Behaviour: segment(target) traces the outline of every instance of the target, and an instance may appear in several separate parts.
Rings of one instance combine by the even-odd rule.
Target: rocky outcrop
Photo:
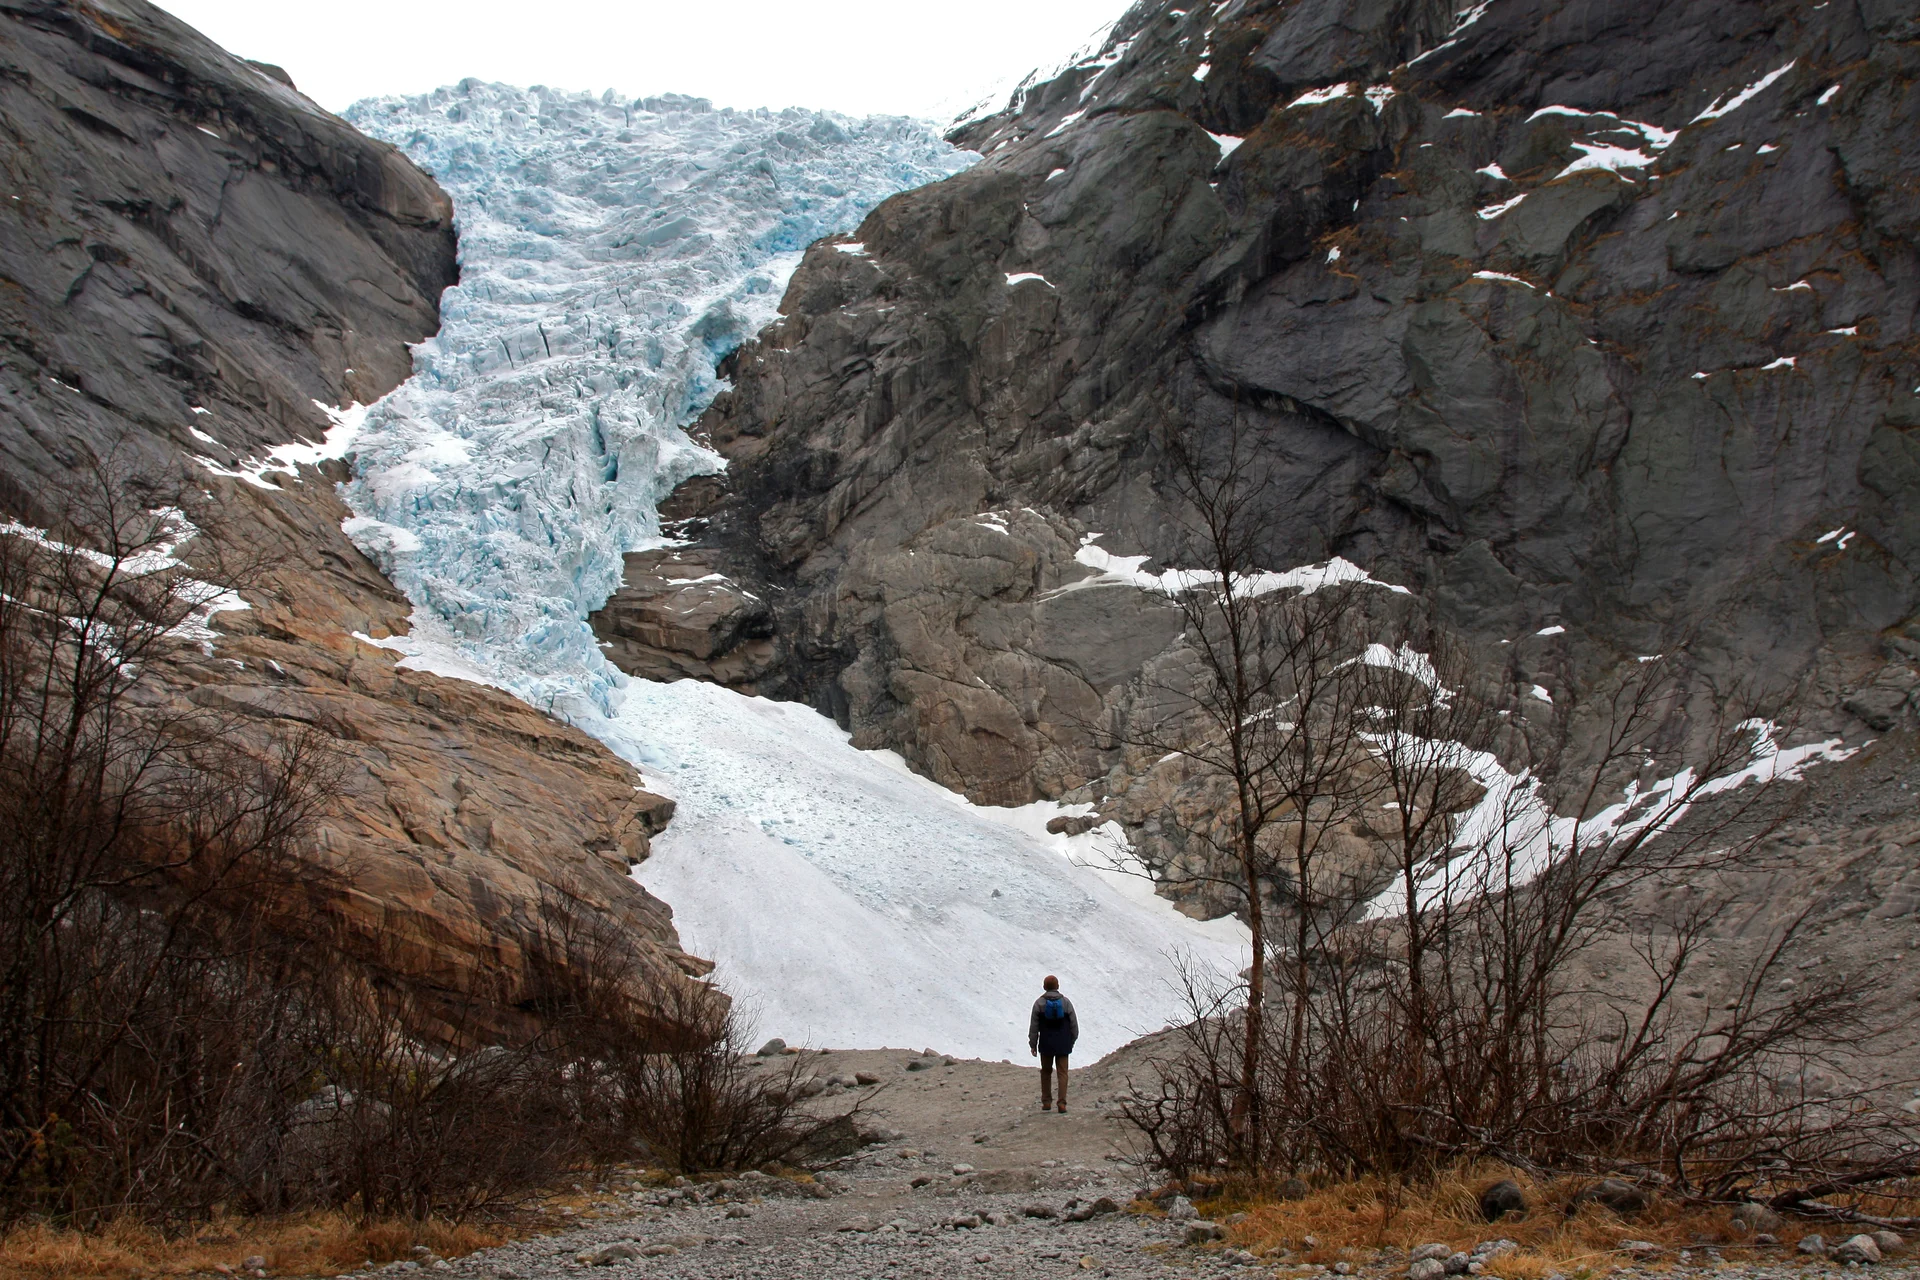
[[[543,908],[560,897],[636,939],[656,972],[675,982],[711,969],[680,951],[668,909],[627,876],[672,810],[605,748],[495,689],[400,668],[374,641],[407,631],[408,604],[342,533],[341,463],[242,477],[241,461],[329,427],[319,405],[375,400],[410,373],[408,346],[437,328],[439,292],[457,277],[450,203],[434,182],[402,156],[314,106],[274,71],[235,59],[143,0],[0,0],[0,128],[6,132],[0,254],[0,508],[33,521],[46,486],[113,454],[118,468],[162,490],[184,473],[220,513],[221,536],[269,566],[245,611],[219,613],[213,651],[149,676],[176,697],[235,714],[262,737],[304,726],[319,730],[342,763],[342,789],[317,838],[323,904],[408,980],[430,991],[479,992],[494,1003],[493,1030],[512,1029],[538,984],[571,961]]]
[[[723,365],[732,383],[699,425],[732,461],[726,489],[692,495],[700,561],[768,601],[782,675],[756,674],[755,688],[808,699],[852,727],[858,745],[898,747],[919,769],[984,801],[1107,794],[1115,758],[1092,751],[1080,726],[1124,709],[1130,681],[1178,629],[1086,551],[1168,558],[1179,551],[1165,448],[1175,436],[1203,455],[1234,430],[1255,437],[1268,466],[1266,559],[1278,569],[1339,555],[1420,591],[1516,688],[1578,693],[1604,672],[1690,633],[1699,666],[1808,689],[1813,720],[1865,731],[1855,714],[1906,716],[1881,668],[1915,629],[1920,439],[1915,123],[1920,52],[1911,15],[1890,4],[1571,5],[1548,0],[1493,0],[1461,12],[1427,1],[1245,0],[1219,6],[1137,5],[1096,55],[1019,91],[1007,109],[954,135],[986,156],[967,174],[888,200],[854,233],[810,248],[774,325]]]

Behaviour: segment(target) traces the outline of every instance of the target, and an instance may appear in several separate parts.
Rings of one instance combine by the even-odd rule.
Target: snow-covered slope
[[[1043,972],[1058,972],[1082,1012],[1083,1054],[1105,1052],[1176,1013],[1170,952],[1181,951],[1218,970],[1243,964],[1244,934],[1233,922],[1193,923],[1136,884],[1075,865],[1089,844],[1044,835],[1045,814],[976,809],[901,769],[896,758],[853,750],[835,725],[804,708],[750,699],[705,685],[631,682],[605,662],[584,619],[618,584],[621,553],[660,543],[656,504],[682,478],[723,465],[681,430],[714,395],[713,361],[769,319],[806,242],[852,226],[885,195],[957,172],[971,162],[920,122],[803,112],[732,112],[682,97],[634,101],[469,83],[422,97],[365,101],[348,112],[353,123],[402,147],[453,195],[461,234],[462,282],[443,297],[443,331],[417,348],[415,377],[369,411],[357,439],[350,532],[417,604],[413,636],[393,642],[411,664],[500,685],[594,733],[681,801],[677,818],[639,874],[674,910],[687,947],[711,956],[769,1033],[839,1045],[902,1045],[997,1057],[1023,1055],[1026,1005]]]

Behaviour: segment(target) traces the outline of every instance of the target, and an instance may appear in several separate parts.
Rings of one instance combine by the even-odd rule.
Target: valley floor
[[[814,1053],[819,1075],[865,1072],[884,1082],[860,1108],[863,1118],[898,1131],[901,1137],[848,1158],[821,1178],[832,1195],[770,1194],[793,1186],[751,1176],[735,1181],[711,1201],[607,1184],[574,1229],[445,1261],[402,1262],[352,1275],[440,1274],[490,1280],[556,1280],[560,1277],[654,1276],[688,1280],[930,1280],[960,1277],[1093,1275],[1138,1280],[1225,1275],[1303,1280],[1336,1273],[1331,1266],[1274,1255],[1261,1259],[1230,1244],[1187,1245],[1185,1224],[1160,1216],[1108,1211],[1075,1223],[1068,1215],[1105,1197],[1122,1207],[1142,1188],[1139,1170],[1128,1161],[1128,1130],[1104,1112],[1109,1096],[1124,1087],[1132,1056],[1124,1050],[1074,1074],[1067,1114],[1039,1112],[1036,1068],[965,1060],[910,1073],[913,1051],[872,1050]],[[1627,1254],[1600,1255],[1571,1274],[1628,1279],[1694,1273],[1743,1280],[1807,1280],[1840,1267],[1779,1257],[1720,1260],[1698,1249],[1629,1267]],[[1390,1249],[1357,1255],[1344,1272],[1373,1280],[1399,1280],[1406,1272],[1406,1254]],[[1920,1266],[1888,1265],[1872,1269],[1889,1280],[1917,1280]],[[1501,1234],[1491,1226],[1478,1229],[1490,1241]]]

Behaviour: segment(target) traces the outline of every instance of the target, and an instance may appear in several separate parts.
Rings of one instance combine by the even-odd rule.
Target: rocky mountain
[[[725,485],[693,481],[661,508],[694,541],[665,566],[638,558],[596,624],[629,670],[688,672],[816,704],[852,728],[856,745],[897,747],[919,769],[978,800],[1109,799],[1129,785],[1079,728],[1127,704],[1129,682],[1179,631],[1171,610],[1112,569],[1125,557],[1175,555],[1167,441],[1206,451],[1239,424],[1278,469],[1266,495],[1269,563],[1277,570],[1339,556],[1420,593],[1515,685],[1565,702],[1610,670],[1691,634],[1696,664],[1799,690],[1810,726],[1862,735],[1904,723],[1920,645],[1915,579],[1920,567],[1920,347],[1915,340],[1920,31],[1910,7],[1882,1],[1584,5],[1544,0],[1488,0],[1460,10],[1434,0],[1152,0],[1132,8],[1101,46],[952,134],[986,158],[965,174],[888,200],[853,233],[810,249],[774,325],[722,366],[733,382],[698,426],[732,462]]]
[[[668,909],[627,876],[673,809],[603,746],[496,689],[396,668],[393,655],[369,644],[408,630],[409,603],[341,531],[343,463],[262,465],[273,448],[322,438],[335,419],[321,407],[374,401],[411,373],[409,346],[437,329],[439,293],[457,278],[451,203],[435,182],[392,147],[369,139],[304,98],[277,69],[238,61],[144,0],[0,0],[0,171],[0,335],[0,506],[28,523],[44,515],[44,494],[103,456],[160,492],[177,477],[205,489],[229,539],[270,555],[271,570],[245,612],[223,612],[211,652],[151,677],[173,697],[236,713],[262,733],[305,725],[322,729],[345,763],[343,798],[322,829],[315,858],[345,876],[329,908],[427,990],[486,991],[504,1027],[544,973],[571,961],[556,951],[541,905],[555,894],[583,901],[643,942],[661,973],[698,976],[711,966],[681,952]]]

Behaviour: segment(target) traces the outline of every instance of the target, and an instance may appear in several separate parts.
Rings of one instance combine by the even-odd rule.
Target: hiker
[[[1058,1112],[1065,1113],[1067,1109],[1068,1058],[1078,1037],[1077,1017],[1072,1004],[1060,991],[1058,978],[1049,974],[1044,980],[1042,994],[1033,1005],[1029,1027],[1029,1051],[1041,1059],[1041,1108],[1048,1111],[1053,1105],[1053,1074],[1057,1062],[1058,1082]]]

